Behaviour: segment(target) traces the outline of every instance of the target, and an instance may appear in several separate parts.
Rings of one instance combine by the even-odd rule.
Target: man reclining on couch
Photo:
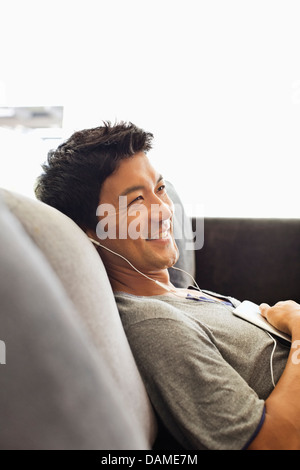
[[[153,136],[130,123],[105,124],[97,128],[76,132],[56,150],[51,152],[36,185],[36,197],[61,211],[74,220],[94,242],[105,265],[116,299],[124,328],[153,405],[165,426],[183,447],[190,449],[300,449],[300,366],[293,361],[293,350],[279,342],[274,353],[274,341],[266,332],[232,314],[232,308],[240,303],[235,299],[195,289],[176,288],[170,281],[168,269],[176,263],[178,254],[173,232],[173,205],[167,194],[163,178],[152,166],[146,154],[151,148]],[[261,305],[261,312],[275,327],[291,335],[294,346],[300,338],[300,305],[292,301],[285,301],[271,307],[266,304]],[[270,369],[270,359],[273,367],[273,375]]]

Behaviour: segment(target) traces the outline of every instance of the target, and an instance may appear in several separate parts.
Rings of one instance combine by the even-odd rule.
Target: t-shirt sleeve
[[[167,428],[181,445],[188,449],[202,449],[219,450],[242,449],[250,443],[262,426],[264,414],[264,403],[237,372],[226,362],[216,347],[210,334],[192,322],[189,326],[185,322],[162,318],[156,318],[142,321],[131,325],[126,333],[141,374],[154,407]]]

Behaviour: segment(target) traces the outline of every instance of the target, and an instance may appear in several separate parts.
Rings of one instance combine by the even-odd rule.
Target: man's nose
[[[172,218],[174,211],[174,207],[172,202],[170,200],[170,204],[163,202],[161,204],[162,208],[161,206],[162,221],[167,220],[168,220],[171,218]]]
[[[171,219],[173,215],[174,211],[174,207],[173,203],[170,199],[167,201],[163,201],[159,198],[158,197],[156,202],[152,202],[150,214],[151,214],[151,219],[157,220],[159,222],[163,222],[163,221]]]

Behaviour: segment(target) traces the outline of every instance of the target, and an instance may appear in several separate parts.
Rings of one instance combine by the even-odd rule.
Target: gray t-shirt
[[[171,295],[151,296],[137,296],[117,292],[115,296],[123,325],[136,361],[153,405],[165,426],[183,447],[189,449],[241,449],[247,447],[262,425],[264,417],[264,401],[273,390],[270,361],[274,343],[266,332],[251,324],[233,315],[231,306],[216,302],[212,303],[176,297]],[[278,341],[272,362],[275,384],[284,370],[289,352],[289,346]],[[239,302],[229,297],[235,307]]]

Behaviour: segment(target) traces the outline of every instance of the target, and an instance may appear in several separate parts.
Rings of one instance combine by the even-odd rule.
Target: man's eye
[[[143,200],[143,196],[139,196],[137,197],[132,201],[127,205],[129,206],[136,202],[140,200]]]
[[[166,190],[166,186],[165,185],[161,185],[158,189],[158,192],[162,192]]]

